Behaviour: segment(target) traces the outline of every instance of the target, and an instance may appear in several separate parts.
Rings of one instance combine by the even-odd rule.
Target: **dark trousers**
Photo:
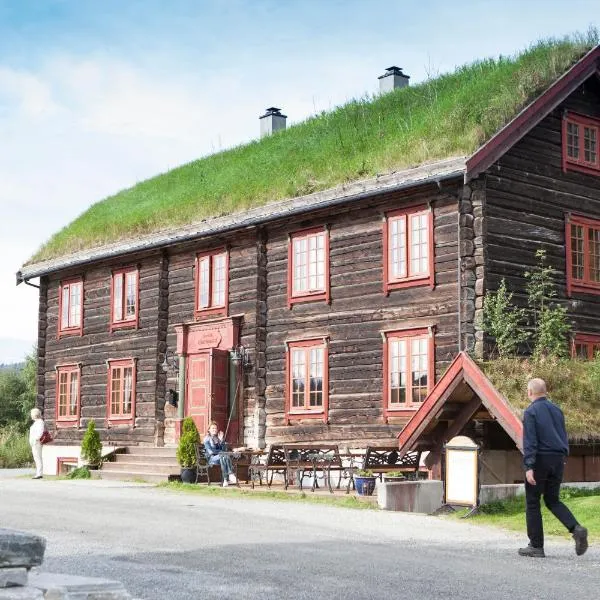
[[[537,483],[534,487],[525,481],[527,534],[533,547],[543,548],[544,540],[540,500],[543,494],[545,505],[563,525],[571,532],[578,523],[572,513],[559,499],[559,492],[564,470],[564,456],[560,455],[537,455],[534,476]]]

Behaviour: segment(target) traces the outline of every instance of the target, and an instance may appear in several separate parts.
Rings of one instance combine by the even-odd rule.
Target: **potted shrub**
[[[390,472],[385,474],[384,477],[384,481],[387,482],[397,482],[406,479],[405,475],[403,472],[399,471],[392,471]]]
[[[82,440],[81,447],[81,459],[88,468],[93,469],[97,469],[100,467],[102,460],[102,445],[99,434],[95,428],[95,420],[90,420]]]
[[[354,479],[355,485],[358,495],[368,496],[372,495],[375,489],[376,479],[377,479],[373,472],[369,470],[360,469],[355,472]]]
[[[196,481],[196,446],[200,441],[200,437],[195,424],[191,417],[185,417],[182,423],[182,430],[181,435],[177,449],[176,456],[181,468],[181,480],[185,483],[192,483]]]

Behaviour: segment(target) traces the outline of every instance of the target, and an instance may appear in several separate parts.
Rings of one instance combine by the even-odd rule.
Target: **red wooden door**
[[[219,429],[225,431],[228,418],[227,404],[228,390],[228,352],[223,350],[211,349],[188,357],[187,375],[186,416],[192,416],[202,439],[206,434],[208,429],[209,422],[213,420],[217,422]]]
[[[188,383],[186,397],[186,416],[191,416],[195,423],[202,439],[206,433],[208,426],[210,403],[211,372],[210,363],[210,351],[188,356],[187,376]]]
[[[211,363],[212,371],[211,404],[210,419],[217,422],[219,430],[225,431],[227,426],[228,414],[227,408],[228,388],[228,372],[229,368],[228,361],[228,352],[223,350],[213,349],[211,352]]]

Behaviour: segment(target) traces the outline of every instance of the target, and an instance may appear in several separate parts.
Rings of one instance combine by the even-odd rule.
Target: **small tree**
[[[528,302],[531,312],[534,344],[533,353],[535,357],[550,356],[561,358],[568,356],[568,335],[571,331],[571,326],[568,320],[567,309],[557,304],[552,305],[551,301],[557,294],[553,277],[555,270],[546,264],[547,255],[545,250],[537,249],[536,256],[538,263],[534,270],[525,272],[525,276],[528,280],[527,286]]]
[[[484,299],[482,327],[484,331],[495,339],[499,357],[504,358],[516,354],[518,347],[529,339],[530,333],[525,329],[526,317],[526,311],[521,308],[516,308],[512,303],[513,294],[508,292],[505,279],[502,279],[497,292],[488,292]]]
[[[95,428],[95,420],[90,420],[87,426],[87,428],[82,440],[81,449],[81,458],[86,461],[89,466],[99,466],[102,458],[102,445],[99,434]]]
[[[182,468],[191,468],[195,466],[196,462],[196,445],[201,440],[195,424],[191,417],[185,417],[182,423],[182,432],[176,453],[177,459]]]

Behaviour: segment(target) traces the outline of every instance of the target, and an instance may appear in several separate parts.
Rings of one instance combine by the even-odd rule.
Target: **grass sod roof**
[[[592,361],[557,359],[536,360],[519,358],[511,358],[480,362],[479,365],[498,391],[502,393],[514,408],[519,410],[521,418],[523,411],[529,404],[526,392],[528,379],[539,377],[547,381],[548,397],[564,411],[569,438],[573,442],[600,442],[600,358]]]
[[[472,153],[585,54],[598,43],[598,33],[591,29],[587,34],[540,41],[516,56],[482,60],[459,68],[454,72],[381,96],[356,100],[330,112],[325,112],[275,135],[197,160],[145,181],[96,203],[70,224],[54,235],[30,260],[30,264],[134,236],[167,229],[213,217],[239,212],[285,198],[297,197],[344,183],[448,157]]]

